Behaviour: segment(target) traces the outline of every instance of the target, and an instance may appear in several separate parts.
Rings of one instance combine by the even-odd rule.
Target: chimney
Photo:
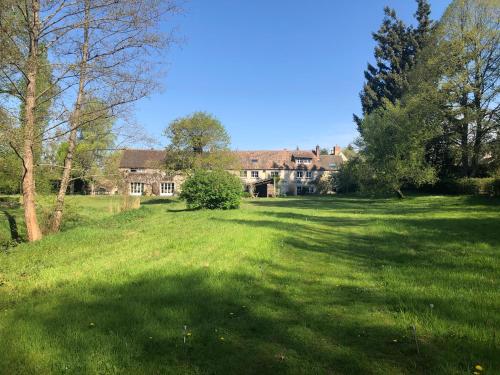
[[[315,153],[318,158],[320,154],[320,146],[318,145],[316,145],[315,149]]]
[[[341,151],[341,147],[339,145],[335,145],[332,150],[331,153],[331,155],[339,155]]]

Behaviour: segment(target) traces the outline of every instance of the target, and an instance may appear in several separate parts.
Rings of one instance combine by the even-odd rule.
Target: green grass
[[[101,374],[277,374],[472,374],[475,364],[482,364],[485,374],[500,374],[498,339],[500,323],[500,201],[484,198],[458,197],[412,197],[405,200],[322,197],[246,200],[239,211],[188,211],[176,200],[149,200],[140,209],[113,215],[105,198],[81,197],[72,202],[85,224],[68,226],[65,231],[34,244],[22,244],[0,255],[0,374],[84,373]]]

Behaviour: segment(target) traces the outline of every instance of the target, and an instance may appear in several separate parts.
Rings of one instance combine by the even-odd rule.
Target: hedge
[[[445,179],[441,180],[432,186],[425,186],[422,190],[429,192],[445,194],[470,195],[500,196],[500,178],[461,178],[459,179]]]

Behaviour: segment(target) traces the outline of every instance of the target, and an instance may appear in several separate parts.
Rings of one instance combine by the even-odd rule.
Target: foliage
[[[83,374],[118,373],[165,374],[327,374],[333,371],[340,374],[468,374],[479,363],[487,374],[495,374],[500,365],[494,327],[498,327],[500,265],[499,254],[500,200],[480,197],[410,197],[405,200],[318,196],[243,201],[241,210],[184,212],[185,205],[175,200],[144,200],[140,209],[111,216],[108,206],[120,201],[117,197],[69,197],[68,205],[87,217],[71,229],[33,244],[22,244],[7,255],[0,252],[0,299],[2,307],[0,323],[0,374],[69,372]],[[411,326],[416,325],[417,350]],[[0,215],[0,227],[7,221]]]
[[[369,64],[364,74],[366,82],[360,95],[363,115],[367,115],[384,106],[386,102],[394,104],[401,99],[408,88],[408,73],[415,64],[418,52],[424,47],[433,24],[430,18],[430,7],[427,0],[417,0],[418,7],[415,16],[418,22],[417,28],[405,25],[397,16],[395,10],[385,7],[384,12],[385,16],[379,31],[373,34],[373,38],[377,44],[374,53],[376,61],[375,65]],[[363,135],[362,119],[355,115],[354,119],[358,125],[358,129]]]
[[[113,151],[116,136],[113,128],[115,119],[107,108],[105,103],[95,98],[86,98],[82,108],[81,121],[84,125],[78,128],[77,133],[76,147],[73,154],[72,177],[82,179],[93,189],[96,184],[100,182],[106,183],[107,178],[106,172],[112,173],[111,178],[117,174],[118,170],[105,169],[110,166],[109,161],[117,159],[113,155]],[[57,152],[59,165],[63,164],[67,152],[68,142],[60,143],[60,147]]]
[[[180,197],[185,200],[189,208],[198,209],[202,208],[215,209],[231,209],[239,207],[242,193],[242,187],[240,179],[226,171],[220,170],[209,171],[203,170],[196,170],[192,176],[191,176],[183,183]]]
[[[170,139],[170,144],[167,148],[166,169],[173,171],[184,171],[198,169],[237,169],[235,165],[236,160],[229,150],[230,138],[221,122],[212,115],[205,112],[196,112],[185,117],[176,119],[165,129],[164,134]]]
[[[500,178],[460,178],[456,179],[441,179],[439,182],[432,186],[424,186],[422,190],[426,192],[445,194],[481,195],[494,196],[500,196]]]
[[[449,6],[431,38],[429,38],[427,47],[421,51],[418,63],[411,74],[409,96],[418,96],[422,99],[427,98],[428,105],[439,107],[436,136],[427,143],[427,160],[436,170],[441,179],[451,179],[459,177],[495,175],[496,166],[496,146],[498,139],[500,109],[498,105],[499,93],[500,65],[500,16],[494,3],[487,0],[456,0]]]
[[[434,117],[430,108],[420,108],[418,103],[408,103],[404,106],[387,103],[385,109],[379,109],[363,118],[363,137],[360,141],[362,157],[370,172],[373,184],[370,188],[376,190],[384,190],[396,192],[402,197],[401,187],[407,182],[418,186],[427,183],[435,182],[435,170],[425,161],[425,143],[434,136]]]
[[[360,190],[361,186],[361,181],[364,181],[366,186],[366,178],[362,177],[367,167],[363,163],[362,159],[358,156],[348,160],[348,161],[342,164],[335,178],[335,184],[337,193],[350,193],[355,192]]]

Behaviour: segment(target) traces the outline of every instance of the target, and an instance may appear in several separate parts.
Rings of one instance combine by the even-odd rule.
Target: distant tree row
[[[426,0],[418,0],[416,13],[417,27],[405,25],[392,9],[386,8],[382,26],[373,36],[377,44],[375,51],[376,65],[369,64],[365,74],[365,84],[361,94],[362,116],[354,116],[360,135],[357,143],[359,154],[348,163],[342,171],[339,179],[340,187],[349,190],[358,187],[368,190],[391,190],[403,197],[401,188],[406,185],[418,186],[449,178],[498,176],[500,169],[500,85],[500,4],[494,0],[453,0],[439,21],[435,22],[430,19],[430,6]]]

